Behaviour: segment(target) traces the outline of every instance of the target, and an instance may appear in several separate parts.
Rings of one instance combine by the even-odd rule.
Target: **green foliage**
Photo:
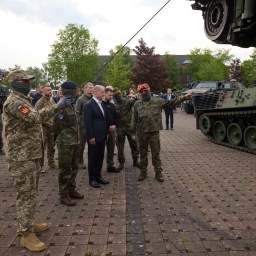
[[[179,65],[177,57],[174,55],[170,55],[167,53],[165,53],[163,60],[164,60],[168,69],[170,74],[169,75],[168,80],[171,82],[172,88],[179,88],[180,84],[180,75],[181,69]]]
[[[134,50],[137,56],[135,64],[132,68],[132,74],[131,79],[135,85],[146,83],[150,85],[151,91],[157,93],[170,86],[170,81],[168,80],[169,72],[166,64],[164,60],[162,60],[159,54],[155,54],[154,51],[155,47],[149,48],[143,40],[142,37],[139,41],[139,46],[136,46]]]
[[[71,80],[77,83],[81,88],[85,82],[89,81],[95,72],[99,69],[100,65],[100,61],[98,55],[98,42],[96,39],[92,38],[88,30],[83,27],[83,25],[72,24],[68,24],[64,29],[59,31],[57,35],[58,40],[51,46],[52,50],[52,53],[48,55],[48,63],[45,63],[44,66],[49,75],[50,79],[56,81]],[[92,82],[93,82],[97,79],[95,78]]]
[[[231,60],[232,56],[233,55],[229,55],[229,50],[217,50],[215,54],[209,49],[205,49],[195,48],[193,51],[192,49],[190,53],[187,57],[187,59],[191,60],[191,63],[185,66],[183,72],[184,74],[188,74],[192,76],[192,80],[199,80],[203,81],[212,80],[224,80],[228,78],[229,72],[229,67],[225,64]]]
[[[244,84],[248,87],[254,86],[256,78],[256,49],[254,49],[253,52],[253,54],[249,56],[253,59],[244,61],[241,65],[243,69],[244,72],[243,75]]]
[[[36,88],[37,85],[42,84],[40,85],[48,84],[47,74],[46,74],[44,70],[36,67],[32,68],[34,67],[28,67],[26,71],[27,73],[35,76],[35,79],[31,81],[31,88]]]
[[[241,65],[244,71],[243,77],[243,81],[246,86],[247,87],[251,87],[254,80],[256,80],[256,68],[255,68],[253,60],[247,60],[243,62],[242,65]]]
[[[109,52],[113,55],[109,58],[113,58],[106,66],[104,72],[104,78],[105,76],[104,83],[106,85],[112,85],[113,87],[117,87],[122,90],[127,90],[129,86],[130,82],[129,78],[131,74],[130,65],[129,59],[128,58],[129,54],[127,54],[127,48],[126,51],[119,51],[121,48],[121,46],[117,46],[116,49],[118,53],[114,56],[114,51]]]

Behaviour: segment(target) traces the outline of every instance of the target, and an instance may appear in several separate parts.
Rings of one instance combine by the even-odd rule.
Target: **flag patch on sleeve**
[[[20,103],[17,107],[18,111],[22,113],[23,114],[28,115],[30,112],[29,108],[21,104]]]

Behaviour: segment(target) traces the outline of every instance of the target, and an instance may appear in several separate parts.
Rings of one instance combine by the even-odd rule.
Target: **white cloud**
[[[22,12],[19,7],[21,3],[20,0],[4,0],[0,5],[0,17],[1,31],[0,50],[1,48],[0,68],[8,69],[16,64],[24,68],[31,66],[41,67],[42,63],[47,61],[48,54],[51,53],[51,46],[57,38],[58,31],[69,23],[73,23],[82,24],[99,42],[100,55],[105,55],[117,45],[124,44],[133,37],[138,30],[158,12],[163,5],[169,1],[162,0],[121,0],[98,0],[90,1],[78,0],[52,1],[46,5],[41,1],[29,0],[21,2],[27,4]],[[208,40],[204,33],[203,24],[203,20],[201,11],[193,11],[190,6],[192,2],[184,0],[172,0],[129,42],[128,46],[132,49],[137,45],[140,38],[143,38],[149,47],[155,46],[155,52],[161,54],[168,52],[171,54],[184,55],[189,53],[191,49],[198,48],[209,48],[214,51],[217,49],[230,49],[230,53],[241,60],[250,59],[249,55],[253,52],[253,48],[245,49],[228,45],[219,45]]]

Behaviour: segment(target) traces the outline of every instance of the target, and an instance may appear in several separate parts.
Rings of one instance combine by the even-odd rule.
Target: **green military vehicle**
[[[193,86],[191,89],[183,91],[182,94],[183,95],[184,95],[191,92],[194,94],[201,93],[205,93],[210,91],[214,91],[220,89],[242,89],[246,87],[241,83],[234,80],[230,80],[232,81],[201,81],[193,82]],[[187,114],[193,114],[194,112],[194,108],[192,100],[185,100],[183,103],[183,105],[184,109]]]
[[[193,95],[193,104],[195,108],[196,124],[197,124],[196,128],[202,130],[200,131],[212,141],[219,144],[241,150],[251,153],[256,154],[256,87],[252,88],[236,89],[221,89],[204,93],[198,93]]]

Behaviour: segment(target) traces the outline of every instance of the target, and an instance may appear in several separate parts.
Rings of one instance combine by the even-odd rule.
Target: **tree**
[[[133,83],[137,85],[143,83],[148,83],[150,87],[152,92],[156,92],[157,93],[170,85],[170,81],[168,79],[169,73],[168,69],[164,60],[162,60],[159,54],[154,54],[155,47],[149,48],[143,40],[142,37],[139,41],[139,46],[136,46],[133,50],[137,56],[135,64],[132,68],[132,74],[131,79]]]
[[[106,65],[104,72],[104,78],[105,76],[104,83],[107,85],[111,85],[115,87],[117,87],[122,90],[127,90],[128,87],[131,82],[129,78],[131,74],[130,65],[130,58],[128,50],[130,48],[125,48],[123,52],[122,47],[123,46],[116,46],[116,54],[112,49],[110,52],[111,57],[107,60],[111,61]]]
[[[184,72],[191,75],[194,81],[199,80],[203,81],[210,80],[224,80],[228,78],[229,74],[229,68],[226,64],[230,61],[233,56],[229,54],[229,50],[217,50],[215,54],[209,49],[204,49],[196,48],[191,50],[189,55],[186,57],[192,62],[184,67]]]
[[[248,87],[254,86],[252,85],[255,84],[256,76],[256,49],[254,49],[253,52],[253,54],[249,56],[253,59],[244,61],[241,65],[244,71],[243,78],[244,84]]]
[[[47,76],[44,70],[37,67],[28,67],[26,71],[27,73],[35,76],[35,80],[34,78],[31,82],[31,88],[37,88],[35,87],[40,84],[44,85],[42,84],[47,84],[48,82]]]
[[[49,76],[52,81],[56,81],[71,80],[77,83],[80,87],[84,85],[84,83],[88,81],[99,68],[100,66],[100,61],[98,55],[98,41],[91,36],[88,30],[83,27],[83,25],[72,24],[68,24],[64,29],[59,31],[57,35],[58,40],[51,46],[52,50],[52,53],[48,55],[48,62],[43,65],[48,73]],[[95,78],[92,82],[93,82],[97,79]]]
[[[177,57],[174,55],[170,55],[166,52],[163,59],[165,62],[170,74],[169,73],[168,80],[172,82],[171,83],[173,88],[180,89],[180,75],[181,69],[179,65]]]
[[[242,67],[241,66],[241,60],[238,58],[234,59],[232,59],[230,63],[230,77],[229,75],[230,80],[233,79],[235,79],[240,82],[243,83],[244,71]]]

